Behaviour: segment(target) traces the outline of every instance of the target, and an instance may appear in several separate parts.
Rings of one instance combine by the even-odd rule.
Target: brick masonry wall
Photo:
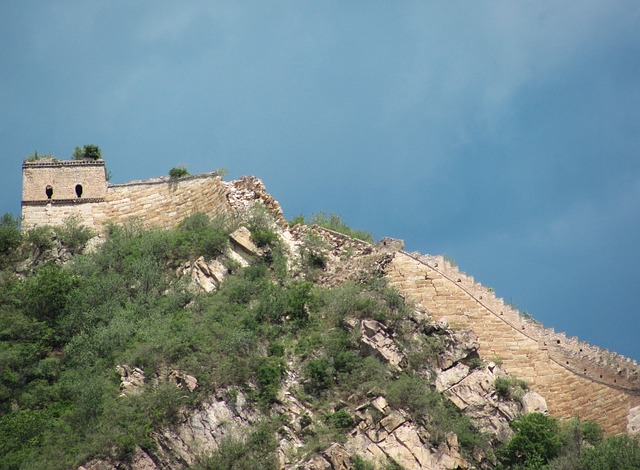
[[[36,162],[24,162],[23,167],[23,187],[22,202],[48,201],[45,189],[49,184],[53,189],[53,200],[69,200],[78,199],[75,190],[76,185],[80,184],[83,190],[81,199],[105,198],[107,187],[104,161],[38,161]]]
[[[427,256],[421,259],[403,252],[397,252],[386,273],[391,284],[407,297],[423,305],[434,318],[447,318],[449,323],[473,330],[479,336],[481,356],[485,359],[499,358],[507,372],[527,381],[533,389],[546,398],[550,414],[560,418],[578,417],[598,422],[608,434],[629,432],[633,434],[640,431],[640,384],[637,364],[633,361],[556,333],[522,317],[491,292],[474,281],[441,258]]]
[[[94,204],[92,213],[95,227],[99,228],[107,221],[121,223],[129,219],[139,219],[151,226],[171,227],[180,222],[183,218],[196,213],[201,212],[213,217],[229,212],[231,208],[227,198],[228,192],[220,177],[213,173],[190,176],[172,180],[167,177],[124,184],[109,185],[104,203]]]
[[[210,173],[174,179],[165,177],[122,184],[108,185],[103,193],[103,199],[91,199],[85,198],[59,201],[55,199],[49,203],[45,200],[32,204],[24,200],[22,210],[23,228],[27,229],[39,225],[61,225],[69,216],[79,216],[84,224],[99,231],[107,221],[121,223],[129,219],[138,219],[150,226],[172,227],[186,217],[200,211],[214,217],[232,210],[228,200],[229,191],[218,175]],[[42,181],[63,181],[66,176],[61,174],[67,168],[56,168],[54,172],[57,176],[41,177]]]

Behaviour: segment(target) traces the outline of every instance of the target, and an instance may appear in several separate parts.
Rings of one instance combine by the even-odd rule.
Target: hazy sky
[[[404,239],[407,250],[452,256],[462,269],[547,325],[640,360],[640,152],[640,3],[636,1],[350,1],[55,1],[0,0],[0,213],[20,214],[21,160],[35,150],[66,159],[77,145],[99,144],[114,183],[159,176],[182,163],[193,173],[228,168],[228,179],[250,174],[260,177],[289,217],[321,211],[339,213],[351,226],[371,230],[375,237],[391,236]]]

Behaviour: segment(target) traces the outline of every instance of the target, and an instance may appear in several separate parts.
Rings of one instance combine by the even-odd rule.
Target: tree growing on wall
[[[78,160],[88,159],[91,160],[97,160],[102,159],[101,150],[97,145],[88,144],[82,147],[76,146],[74,151],[72,155],[73,159]]]
[[[177,167],[172,168],[169,172],[169,176],[172,178],[179,178],[190,174],[184,165],[180,165]]]

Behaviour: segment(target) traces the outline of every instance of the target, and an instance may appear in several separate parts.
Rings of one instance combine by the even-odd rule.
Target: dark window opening
[[[77,184],[75,187],[75,192],[78,198],[80,198],[81,197],[83,192],[83,188],[81,184]]]
[[[50,200],[52,198],[53,192],[53,188],[51,185],[47,185],[45,189],[45,194],[46,192],[47,198]]]

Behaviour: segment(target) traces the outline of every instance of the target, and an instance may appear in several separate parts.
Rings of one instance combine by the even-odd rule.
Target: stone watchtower
[[[32,161],[25,161],[22,167],[23,181],[22,204],[22,225],[25,230],[39,225],[59,225],[71,216],[77,216],[86,224],[92,227],[93,221],[92,209],[94,204],[104,202],[107,191],[107,185],[105,165],[103,160],[82,160],[60,161],[50,159]]]

